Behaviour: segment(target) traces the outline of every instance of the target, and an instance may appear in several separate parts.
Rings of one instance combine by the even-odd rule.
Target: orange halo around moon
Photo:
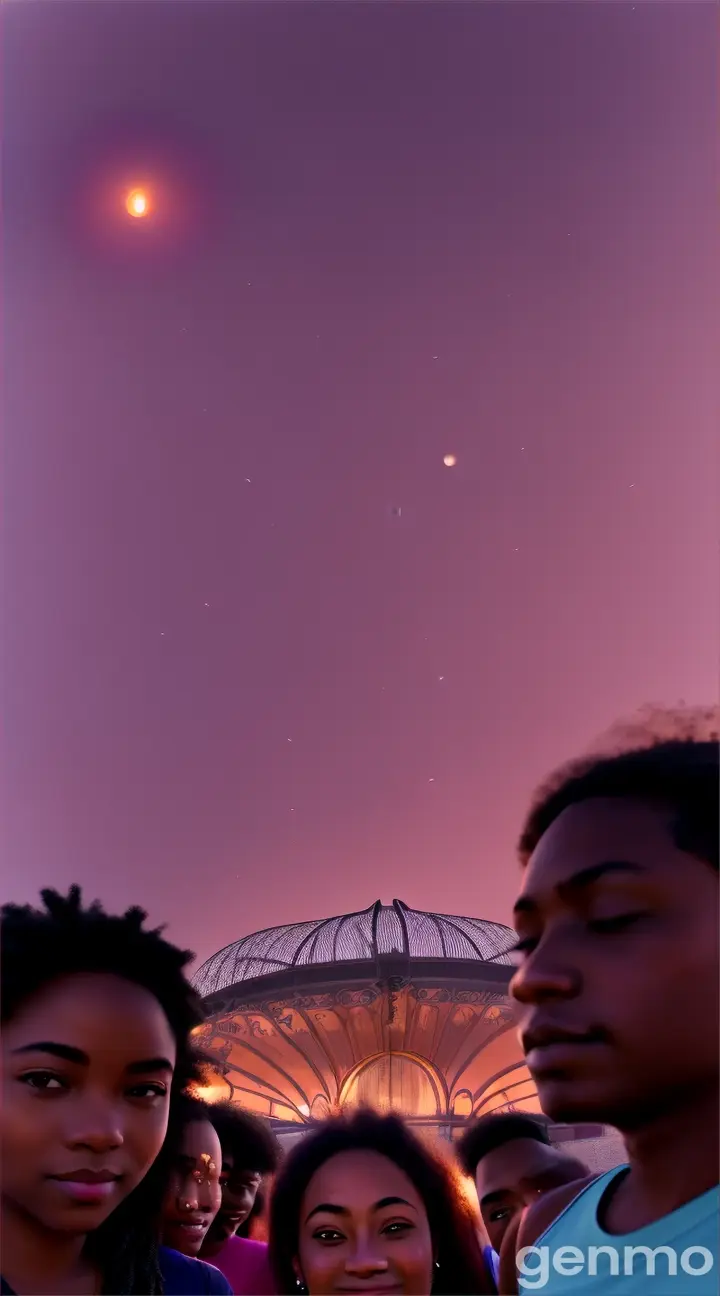
[[[134,189],[127,194],[125,205],[128,213],[132,218],[141,218],[146,216],[149,211],[149,202],[147,193],[143,190],[139,189]]]

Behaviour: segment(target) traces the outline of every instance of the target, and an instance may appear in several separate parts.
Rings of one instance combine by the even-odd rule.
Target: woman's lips
[[[78,1203],[94,1205],[106,1202],[116,1191],[119,1180],[114,1179],[97,1182],[89,1182],[77,1180],[56,1178],[52,1180],[61,1193]]]

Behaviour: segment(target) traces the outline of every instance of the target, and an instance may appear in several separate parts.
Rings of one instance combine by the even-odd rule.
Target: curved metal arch
[[[485,1040],[476,1047],[470,1051],[462,1065],[457,1068],[454,1073],[450,1088],[451,1093],[454,1091],[455,1087],[461,1080],[463,1074],[467,1069],[488,1046],[503,1035],[514,1029],[514,1023],[511,1021],[503,1023],[501,1027],[488,1036]],[[519,1060],[515,1065],[521,1064]],[[496,1005],[488,1005],[489,1008]]]
[[[348,922],[353,915],[346,915],[341,918],[334,935],[332,945],[333,961],[338,962],[338,944],[343,927]]]
[[[298,1111],[295,1101],[274,1085],[262,1080],[259,1076],[234,1063],[228,1062],[225,1064],[229,1070],[251,1082],[257,1087],[258,1096],[262,1097],[262,1090],[268,1090],[277,1095],[277,1099],[266,1099],[270,1101],[277,1101]],[[300,1086],[293,1086],[300,1091],[305,1099],[307,1098]],[[306,1100],[305,1105],[308,1105]]]
[[[483,1094],[496,1082],[520,1067],[526,1066],[525,1060],[520,1060],[503,1068],[490,1077],[486,1079],[483,1083],[473,1094],[473,1107],[475,1107]]]
[[[449,1095],[444,1078],[437,1068],[425,1058],[418,1054],[403,1050],[383,1050],[361,1060],[353,1066],[344,1078],[340,1091],[338,1100],[341,1107],[345,1101],[349,1090],[352,1084],[363,1072],[382,1059],[396,1059],[401,1058],[415,1063],[424,1073],[432,1085],[437,1101],[438,1113],[442,1114],[444,1100],[444,1112],[448,1110]]]
[[[264,1017],[268,1023],[278,1034],[285,1044],[287,1044],[298,1054],[313,1073],[321,1086],[325,1089],[328,1099],[331,1099],[323,1075],[313,1060],[293,1038],[289,1031],[285,1032],[277,1021],[268,1013],[256,1010],[255,1015]],[[242,1035],[228,1031],[225,1037],[240,1043],[242,1047],[251,1048]],[[277,1066],[269,1055],[263,1054],[258,1050],[253,1048],[250,1050],[258,1056],[263,1056],[267,1062],[281,1073],[281,1068]],[[224,1034],[221,1026],[216,1026],[217,1034]],[[327,1054],[327,1050],[318,1042],[323,1053]]]
[[[473,1105],[473,1098],[471,1090],[467,1088],[462,1088],[451,1094],[448,1106],[448,1110],[454,1114],[456,1105],[460,1098],[466,1096],[469,1101],[470,1107],[470,1115],[472,1115],[474,1110]]]
[[[399,900],[393,898],[392,906],[398,918],[403,936],[404,947],[403,952],[406,956],[410,956],[410,939],[405,914],[406,906]]]
[[[334,1078],[337,1092],[339,1092],[340,1084],[340,1079],[334,1059],[323,1042],[316,1025],[310,1018],[304,1009],[291,1004],[289,1006],[291,1011],[296,1012],[306,1025],[308,1032],[316,1042],[317,1046],[326,1058],[328,1063],[329,1068]]]
[[[473,1115],[479,1115],[483,1110],[487,1103],[491,1102],[493,1098],[498,1097],[505,1096],[505,1101],[499,1105],[501,1107],[514,1100],[512,1097],[506,1097],[515,1089],[527,1084],[532,1084],[532,1078],[528,1077],[520,1080],[515,1080],[499,1089],[493,1093],[488,1095],[485,1101],[473,1107]],[[492,1111],[496,1110],[494,1107],[489,1110]],[[536,1092],[533,1096],[537,1097]]]
[[[377,900],[372,907],[371,928],[372,952],[372,957],[377,957],[378,949],[378,930],[379,916],[382,909],[382,904],[380,900]]]
[[[307,1094],[297,1079],[289,1074],[284,1068],[276,1063],[260,1050],[255,1047],[242,1037],[239,1037],[242,1048],[271,1067],[274,1073],[287,1081],[289,1086],[302,1094],[307,1102]],[[229,1058],[224,1062],[224,1066],[231,1066],[244,1074],[243,1068]],[[230,1035],[234,1042],[238,1042],[238,1035]],[[258,1083],[265,1084],[261,1079],[257,1077]],[[217,1034],[222,1034],[219,1029]],[[316,1074],[315,1069],[311,1068]]]

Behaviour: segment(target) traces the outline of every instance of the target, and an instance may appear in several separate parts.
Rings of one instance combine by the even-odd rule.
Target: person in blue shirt
[[[518,967],[510,986],[519,1009],[521,1039],[544,1113],[556,1121],[613,1124],[624,1138],[628,1163],[608,1174],[548,1193],[506,1237],[501,1258],[501,1289],[587,1296],[686,1296],[718,1293],[718,839],[720,771],[717,728],[709,727],[708,717],[679,714],[677,737],[667,737],[673,716],[660,716],[659,737],[572,766],[541,793],[527,820],[519,845],[524,875],[515,909]]]
[[[42,909],[7,904],[1,911],[1,943],[3,1091],[0,1118],[2,1290],[7,1293],[63,1292],[64,1296],[178,1296],[182,1293],[230,1292],[225,1279],[212,1267],[159,1248],[159,1212],[167,1183],[174,1138],[167,1133],[173,1106],[197,1074],[189,1041],[190,1032],[202,1019],[201,1007],[183,972],[192,956],[145,927],[142,910],[132,909],[122,916],[108,915],[96,904],[84,908],[79,888],[72,887],[67,897],[46,889]]]
[[[232,1288],[223,1274],[214,1266],[199,1259],[188,1257],[175,1250],[165,1247],[160,1247],[158,1255],[159,1267],[162,1278],[164,1296],[232,1296]]]
[[[546,1119],[526,1112],[502,1112],[485,1115],[471,1123],[457,1146],[457,1155],[463,1172],[474,1180],[482,1219],[490,1244],[485,1250],[486,1260],[497,1285],[498,1281],[499,1255],[506,1232],[527,1206],[537,1201],[539,1196],[560,1186],[587,1178],[588,1170],[581,1162],[551,1144]]]

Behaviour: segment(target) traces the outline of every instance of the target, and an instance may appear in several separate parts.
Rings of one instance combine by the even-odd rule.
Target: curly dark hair
[[[208,1110],[208,1117],[217,1132],[224,1155],[227,1151],[232,1154],[236,1169],[258,1174],[262,1176],[275,1173],[279,1160],[279,1148],[275,1137],[268,1126],[260,1119],[231,1101],[225,1100],[211,1105]]]
[[[288,1296],[298,1290],[294,1265],[299,1249],[299,1228],[302,1198],[314,1174],[331,1158],[343,1152],[359,1150],[372,1151],[392,1161],[407,1175],[422,1199],[427,1215],[438,1266],[433,1284],[433,1296],[481,1296],[493,1289],[471,1221],[449,1168],[424,1145],[398,1117],[363,1109],[354,1115],[330,1118],[300,1141],[289,1155],[276,1179],[270,1206],[270,1259],[281,1296]]]
[[[673,841],[678,848],[708,863],[717,870],[719,862],[718,822],[720,815],[720,747],[716,738],[694,738],[684,733],[681,737],[672,737],[637,745],[632,749],[584,758],[563,768],[539,792],[524,824],[518,846],[521,862],[525,865],[552,823],[570,806],[589,799],[608,798],[641,801],[667,807]]]
[[[115,975],[149,990],[163,1008],[177,1045],[177,1060],[171,1088],[169,1133],[158,1158],[140,1184],[87,1240],[86,1249],[103,1274],[103,1292],[116,1296],[161,1296],[163,1286],[158,1262],[159,1220],[178,1124],[173,1115],[175,1104],[189,1086],[203,1079],[202,1064],[190,1045],[190,1033],[203,1019],[201,1004],[184,973],[194,956],[167,942],[162,935],[163,928],[147,929],[145,911],[135,906],[122,915],[108,915],[97,901],[84,908],[80,887],[72,886],[66,896],[48,888],[40,892],[44,909],[7,903],[0,911],[0,975],[2,983],[2,1022],[10,1021],[24,1004],[50,982],[69,975],[92,972]]]
[[[495,1149],[518,1139],[529,1139],[550,1146],[551,1142],[548,1131],[548,1119],[520,1112],[491,1114],[473,1121],[468,1127],[456,1147],[458,1160],[466,1175],[473,1177],[481,1160]]]

